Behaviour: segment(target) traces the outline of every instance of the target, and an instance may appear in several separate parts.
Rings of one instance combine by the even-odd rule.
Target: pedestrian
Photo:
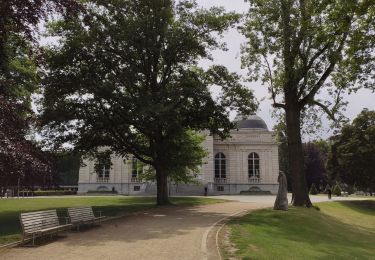
[[[328,198],[330,201],[332,194],[332,192],[330,188],[327,190],[328,194]]]

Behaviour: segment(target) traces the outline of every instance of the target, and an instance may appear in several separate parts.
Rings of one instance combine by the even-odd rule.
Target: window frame
[[[259,179],[260,177],[260,158],[259,154],[255,152],[251,152],[248,156],[248,177],[251,178],[255,178]]]
[[[217,152],[214,158],[214,175],[215,179],[225,179],[227,178],[226,167],[226,157],[224,153],[220,152]]]

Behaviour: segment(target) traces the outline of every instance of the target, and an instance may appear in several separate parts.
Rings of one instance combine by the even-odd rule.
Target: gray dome
[[[268,128],[266,124],[263,119],[256,115],[245,116],[239,115],[237,117],[236,115],[235,121],[237,125],[238,129],[251,129],[264,130],[268,131]]]

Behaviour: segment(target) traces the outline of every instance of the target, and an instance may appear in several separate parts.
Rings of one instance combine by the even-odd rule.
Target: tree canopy
[[[59,47],[50,48],[46,70],[43,121],[46,127],[45,134],[58,145],[69,142],[78,150],[87,153],[98,151],[98,147],[106,147],[118,155],[124,156],[131,154],[144,163],[152,166],[156,173],[158,193],[157,200],[158,204],[168,204],[167,177],[178,172],[182,175],[187,172],[179,169],[194,169],[196,164],[202,161],[203,153],[192,153],[201,147],[188,132],[195,133],[205,130],[224,138],[234,126],[229,119],[229,109],[237,109],[243,114],[248,114],[256,109],[257,105],[254,100],[252,92],[241,85],[239,76],[230,72],[223,66],[216,65],[206,70],[198,66],[198,61],[203,58],[211,58],[210,52],[215,49],[225,49],[225,45],[219,41],[219,36],[240,19],[238,14],[225,12],[223,8],[202,9],[193,1],[149,0],[136,0],[112,1],[93,0],[84,2],[85,11],[73,21],[60,20],[52,23],[50,29],[53,35],[61,37]],[[217,99],[213,99],[210,90],[211,86],[221,87],[222,93]]]
[[[3,193],[8,185],[16,185],[19,180],[27,177],[37,179],[37,175],[50,174],[51,167],[49,156],[42,151],[29,136],[32,123],[36,121],[31,107],[31,95],[39,88],[38,62],[37,55],[38,51],[36,27],[38,23],[52,13],[68,14],[79,6],[75,1],[65,0],[54,1],[44,0],[31,1],[3,0],[0,4],[0,182]]]
[[[246,22],[242,29],[243,34],[249,39],[243,48],[243,64],[248,70],[250,80],[260,80],[267,85],[274,107],[284,109],[288,140],[289,159],[294,199],[294,205],[303,206],[311,206],[306,186],[306,182],[303,171],[303,159],[301,135],[302,116],[310,109],[321,109],[328,114],[330,118],[334,118],[341,109],[343,104],[342,95],[345,91],[365,87],[374,89],[374,68],[375,63],[374,54],[375,4],[373,0],[365,1],[340,0],[334,1],[302,0],[248,0],[250,7]],[[331,100],[321,100],[319,93],[329,93]]]
[[[331,138],[334,156],[331,155],[328,163],[329,169],[335,174],[331,176],[336,180],[363,190],[373,192],[375,191],[375,111],[370,111],[365,109],[355,118],[351,124],[347,124],[342,128],[341,133]]]

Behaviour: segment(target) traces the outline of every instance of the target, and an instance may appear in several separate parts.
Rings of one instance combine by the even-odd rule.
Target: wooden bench
[[[34,246],[36,236],[37,237],[43,236],[45,234],[51,234],[56,233],[65,229],[73,225],[70,224],[60,225],[59,218],[58,218],[56,209],[52,210],[40,211],[33,212],[23,213],[20,214],[20,220],[23,231],[23,242],[25,238],[32,237],[32,242]]]
[[[96,217],[93,212],[92,207],[79,207],[75,208],[68,208],[68,215],[70,219],[70,223],[75,226],[77,226],[78,231],[79,229],[79,225],[84,224],[92,224],[98,222],[100,222],[106,216],[101,216],[101,212],[99,212],[99,217]]]

